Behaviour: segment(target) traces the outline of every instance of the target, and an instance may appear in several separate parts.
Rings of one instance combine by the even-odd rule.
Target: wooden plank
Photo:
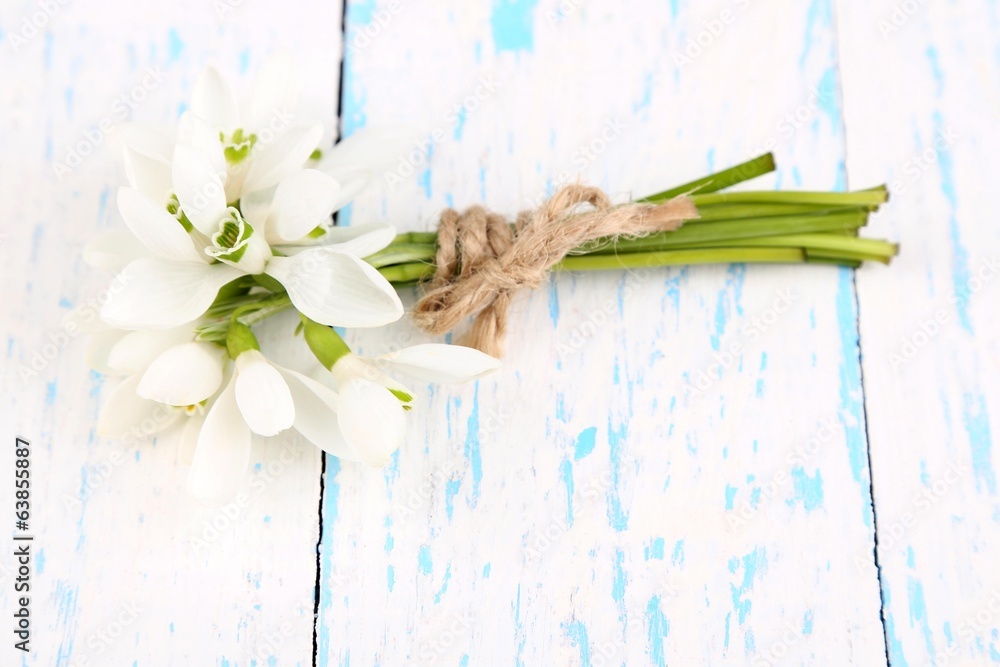
[[[936,3],[840,3],[838,15],[843,63],[849,164],[852,186],[888,179],[894,199],[871,231],[901,240],[902,252],[891,271],[861,271],[858,276],[865,379],[888,649],[891,665],[968,665],[1000,661],[1000,577],[995,569],[1000,543],[996,451],[991,432],[1000,419],[1000,388],[997,377],[997,276],[1000,233],[993,221],[993,176],[999,166],[992,143],[998,117],[996,91],[1000,68],[995,45],[1000,35],[996,5],[986,2]]]
[[[376,472],[330,459],[325,474],[318,664],[574,664],[884,664],[852,274],[838,269],[725,266],[563,276],[516,303],[505,366],[495,377],[463,388],[419,388],[410,441],[386,470]],[[703,5],[630,1],[609,4],[498,1],[486,3],[349,2],[346,36],[365,35],[346,60],[343,119],[345,133],[386,122],[416,123],[428,139],[383,180],[383,191],[364,197],[342,221],[385,219],[407,229],[428,229],[441,208],[482,202],[507,214],[540,201],[553,186],[583,178],[619,196],[653,192],[774,147],[783,170],[762,186],[844,186],[844,144],[832,10],[829,3]],[[353,342],[369,353],[426,340],[405,323],[383,332],[351,334]]]
[[[5,292],[2,314],[5,342],[3,470],[10,470],[14,434],[28,438],[34,447],[36,564],[32,602],[34,640],[22,664],[46,666],[204,664],[231,665],[311,665],[320,459],[314,447],[292,442],[258,443],[243,506],[201,505],[185,494],[186,467],[179,462],[175,435],[131,445],[94,436],[98,407],[115,383],[88,372],[83,359],[83,339],[60,324],[74,310],[84,317],[108,280],[82,264],[81,246],[101,229],[124,227],[115,209],[115,191],[125,182],[108,147],[124,119],[174,124],[202,67],[213,60],[247,91],[264,56],[278,48],[290,47],[298,59],[309,95],[300,112],[332,123],[336,115],[340,44],[341,3],[287,2],[277,12],[271,4],[238,0],[161,3],[104,2],[99,6],[60,2],[40,32],[15,49],[12,41],[45,3],[18,0],[5,3],[1,17],[0,194],[6,204],[3,225],[4,260],[0,273]],[[72,150],[87,154],[60,179],[54,168]],[[0,607],[13,613],[13,585],[7,577],[0,587]],[[0,662],[13,665],[20,654],[5,640]],[[12,507],[11,483],[4,482],[0,495],[3,508]],[[20,377],[37,362],[37,374]]]

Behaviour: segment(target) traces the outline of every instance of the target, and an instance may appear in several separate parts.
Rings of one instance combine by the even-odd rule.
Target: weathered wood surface
[[[877,664],[884,661],[852,274],[844,269],[722,266],[559,277],[517,304],[504,370],[476,387],[420,391],[425,406],[414,417],[412,439],[385,473],[328,461],[325,484],[318,664],[630,664],[745,664],[754,657],[779,663]],[[421,127],[431,149],[404,156],[383,180],[385,188],[353,206],[350,222],[387,219],[407,229],[427,228],[440,208],[481,202],[509,214],[538,201],[558,183],[582,177],[619,195],[645,194],[747,158],[774,143],[782,187],[843,187],[844,133],[832,8],[746,4],[674,8],[643,3],[474,3],[348,4],[346,37],[371,34],[346,60],[342,117],[346,135],[363,126],[405,121]],[[420,338],[404,323],[379,339],[359,334],[353,338],[372,352]],[[675,61],[704,30],[706,45],[678,67]]]
[[[342,34],[340,3],[220,3],[58,5],[35,35],[16,41],[41,5],[15,0],[0,10],[0,195],[8,207],[3,220],[4,437],[32,439],[37,560],[33,665],[614,665],[981,664],[998,660],[997,502],[990,422],[995,423],[997,350],[992,275],[998,238],[987,201],[997,110],[997,9],[986,2],[769,5],[735,0],[705,7],[689,3],[534,1],[349,2]],[[537,203],[556,186],[581,178],[622,197],[645,194],[773,148],[781,170],[753,187],[844,188],[891,183],[895,199],[866,233],[902,240],[904,252],[891,268],[707,267],[561,276],[516,303],[504,369],[473,387],[418,387],[409,442],[384,472],[326,459],[305,443],[259,442],[243,506],[200,505],[186,497],[175,435],[129,445],[93,435],[98,406],[114,384],[84,369],[82,339],[63,324],[70,312],[83,316],[106,282],[79,260],[82,244],[100,229],[121,226],[113,195],[123,180],[111,150],[115,134],[92,141],[103,120],[174,123],[202,65],[212,61],[247,87],[265,54],[284,46],[299,59],[308,96],[300,112],[333,122],[342,88],[341,131],[403,121],[425,137],[339,220],[344,224],[386,219],[404,229],[428,229],[442,208],[480,203],[510,214]],[[402,323],[377,334],[352,331],[350,340],[369,353],[429,339]],[[55,169],[80,142],[98,144],[61,178]],[[3,557],[0,609],[14,607],[9,556]],[[0,507],[11,506],[11,484],[2,483]],[[23,660],[5,644],[2,665]],[[341,40],[347,57],[340,82]]]
[[[890,272],[858,272],[861,328],[886,631],[890,662],[894,665],[979,665],[1000,662],[1000,540],[996,458],[992,433],[1000,418],[997,294],[1000,265],[1000,227],[995,223],[996,128],[1000,113],[997,95],[1000,68],[998,8],[989,2],[931,3],[842,3],[838,12],[851,185],[862,185],[873,178],[888,180],[894,197],[871,231],[900,239],[903,251]]]
[[[0,195],[3,199],[3,318],[6,349],[4,380],[4,441],[20,434],[33,442],[36,557],[33,649],[23,664],[44,666],[177,665],[267,665],[274,654],[282,665],[311,665],[321,459],[311,445],[271,442],[257,448],[242,505],[202,505],[188,498],[175,435],[126,443],[95,437],[96,412],[115,382],[89,372],[83,360],[84,338],[62,323],[72,313],[86,321],[108,280],[81,262],[82,245],[101,229],[123,226],[115,206],[115,193],[125,180],[110,146],[126,120],[174,125],[204,64],[214,62],[247,92],[262,58],[277,48],[290,48],[300,62],[309,94],[299,112],[335,124],[342,12],[337,3],[284,2],[281,11],[269,3],[224,0],[220,2],[60,4],[36,35],[19,44],[24,18],[34,22],[41,2],[7,2],[1,13]],[[21,664],[6,623],[0,665]],[[13,586],[7,578],[0,588],[0,607],[13,613]],[[13,507],[12,483],[6,473],[1,493],[4,508]],[[13,450],[3,447],[4,472],[11,469]]]

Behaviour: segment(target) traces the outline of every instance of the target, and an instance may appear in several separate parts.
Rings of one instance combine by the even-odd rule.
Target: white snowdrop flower
[[[149,253],[125,265],[125,285],[102,307],[102,318],[113,326],[126,329],[167,328],[193,321],[205,312],[223,286],[244,275],[268,275],[283,286],[295,307],[315,320],[333,326],[360,327],[382,326],[400,318],[404,310],[395,289],[369,264],[360,259],[389,245],[396,231],[386,224],[326,231],[317,245],[309,236],[338,204],[339,185],[329,176],[307,169],[279,184],[271,197],[249,200],[244,213],[226,204],[221,188],[203,203],[197,214],[187,217],[188,225],[138,191],[122,187],[118,197],[119,209],[129,229]],[[178,148],[178,164],[201,159],[195,152]],[[192,211],[181,196],[179,212]],[[125,245],[120,237],[114,243]],[[208,179],[215,176],[202,171]]]
[[[144,436],[153,436],[182,421],[181,448],[187,459],[201,425],[206,407],[223,382],[225,370],[225,353],[222,347],[214,344],[194,341],[194,329],[189,326],[160,330],[126,331],[109,329],[93,334],[88,349],[88,361],[94,369],[106,374],[124,377],[110,393],[100,413],[97,430],[102,435],[114,437],[140,430]]]
[[[475,349],[455,345],[427,344],[408,347],[393,353],[367,359],[352,353],[336,331],[304,319],[306,341],[323,367],[313,377],[325,386],[338,389],[339,395],[336,411],[337,422],[342,439],[337,441],[339,449],[331,449],[318,443],[325,450],[342,458],[360,461],[373,466],[384,466],[390,461],[393,453],[402,445],[406,431],[406,412],[412,408],[413,396],[411,391],[388,375],[385,371],[394,372],[427,382],[461,383],[476,380],[498,369],[500,361]]]

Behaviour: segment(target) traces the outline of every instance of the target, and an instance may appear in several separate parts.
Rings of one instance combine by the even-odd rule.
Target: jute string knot
[[[601,189],[579,185],[571,185],[562,188],[538,209],[519,212],[512,229],[504,217],[475,205],[460,213],[450,208],[443,212],[439,220],[436,272],[425,294],[416,305],[413,317],[418,326],[431,333],[441,334],[452,330],[470,315],[476,315],[470,331],[461,343],[499,357],[507,326],[509,306],[515,293],[522,289],[536,287],[544,281],[552,267],[581,245],[601,238],[638,237],[654,232],[676,230],[686,221],[699,216],[689,197],[678,197],[659,204],[632,203],[615,206]]]

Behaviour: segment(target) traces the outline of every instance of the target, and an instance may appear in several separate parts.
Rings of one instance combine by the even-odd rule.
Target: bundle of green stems
[[[698,209],[699,218],[685,222],[681,229],[634,238],[603,239],[582,246],[555,266],[554,270],[602,270],[713,263],[795,263],[832,264],[858,268],[864,261],[888,262],[898,253],[898,245],[887,241],[858,237],[858,230],[866,224],[870,214],[889,199],[885,185],[853,192],[757,191],[723,192],[735,185],[775,170],[773,155],[769,153],[739,165],[639,200],[648,203],[659,203],[680,195],[688,195]],[[365,259],[398,288],[413,285],[434,276],[437,241],[436,232],[409,232],[398,235],[390,246]]]

